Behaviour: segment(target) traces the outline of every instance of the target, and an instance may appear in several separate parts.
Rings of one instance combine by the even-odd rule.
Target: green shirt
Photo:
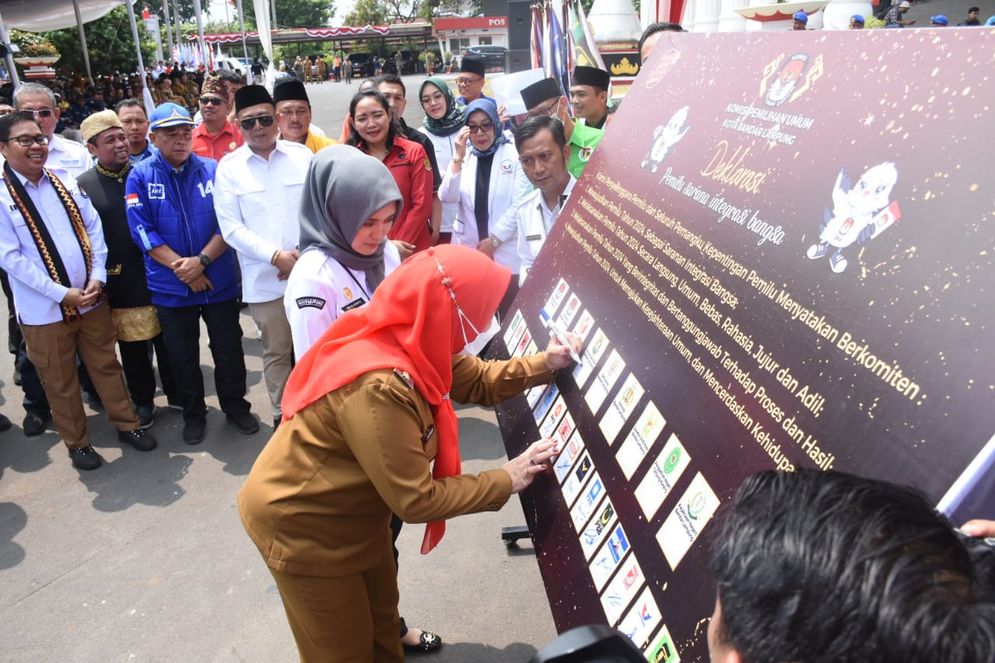
[[[579,179],[594,150],[604,135],[603,130],[590,127],[580,121],[575,121],[573,132],[568,142],[570,146],[570,156],[567,168],[571,175]]]

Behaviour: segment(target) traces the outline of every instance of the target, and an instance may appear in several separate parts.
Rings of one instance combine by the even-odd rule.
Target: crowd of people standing
[[[464,58],[453,90],[440,77],[421,80],[416,94],[426,118],[419,128],[404,123],[409,89],[394,73],[364,81],[350,101],[348,116],[335,140],[314,124],[307,86],[296,76],[270,90],[231,73],[162,72],[155,80],[154,110],[118,89],[89,91],[89,106],[76,116],[81,143],[58,134],[59,122],[72,113],[49,87],[28,82],[12,92],[9,112],[1,113],[0,266],[10,317],[9,339],[23,396],[25,435],[39,435],[54,423],[74,467],[86,472],[102,465],[87,431],[82,399],[101,404],[122,443],[142,452],[154,451],[157,377],[167,404],[182,411],[184,443],[203,444],[209,428],[199,334],[207,330],[218,403],[230,428],[251,435],[261,429],[248,401],[240,312],[244,306],[259,333],[273,432],[237,498],[242,522],[276,581],[302,660],[403,660],[405,651],[432,652],[441,646],[439,635],[407,626],[398,611],[396,539],[404,522],[427,523],[421,551],[437,546],[449,517],[499,508],[547,469],[557,450],[551,441],[539,441],[500,467],[474,476],[462,474],[453,401],[491,405],[555,378],[580,348],[578,339],[553,337],[544,352],[500,362],[483,362],[476,356],[510,306],[611,120],[607,71],[577,66],[569,91],[549,77],[519,91],[527,113],[514,119],[484,92],[487,72],[482,61]],[[802,472],[798,487],[761,475],[735,498],[740,521],[728,530],[715,558],[722,580],[708,637],[714,657],[762,650],[744,619],[754,577],[739,569],[751,546],[766,541],[773,571],[788,558],[775,531],[759,530],[773,508],[763,503],[753,519],[750,505],[769,492],[778,507],[809,505],[778,494],[835,487],[839,497],[875,515],[877,504],[897,499],[889,488],[864,505],[868,486]],[[961,553],[961,545],[943,522],[934,524],[937,551]],[[760,656],[798,658],[794,643],[771,642]],[[955,578],[962,593],[981,592],[967,562]],[[845,521],[832,524],[835,546],[857,539]],[[655,33],[681,27],[658,23],[640,42],[648,61]],[[952,599],[939,592],[926,607],[945,611]],[[911,499],[908,510],[929,521],[929,506]],[[826,619],[847,619],[846,611],[825,606]],[[0,414],[0,430],[13,425]]]
[[[103,463],[88,434],[83,400],[105,411],[122,443],[146,453],[155,449],[156,391],[160,385],[167,405],[183,412],[182,441],[195,446],[209,437],[200,337],[206,329],[218,402],[230,429],[254,435],[261,426],[248,401],[240,312],[245,307],[261,338],[264,380],[275,437],[308,434],[310,401],[302,401],[294,377],[340,320],[366,308],[402,266],[416,260],[422,277],[448,268],[443,295],[457,302],[459,329],[439,359],[493,334],[523,272],[522,246],[533,259],[569,193],[570,139],[562,126],[567,104],[528,113],[515,133],[494,100],[484,96],[484,63],[467,58],[457,79],[458,97],[441,78],[424,79],[417,93],[426,117],[421,127],[404,123],[408,89],[393,73],[365,81],[354,96],[338,142],[314,125],[306,84],[292,76],[270,91],[223,70],[195,83],[186,72],[159,75],[152,113],[133,96],[95,108],[78,122],[79,143],[57,132],[64,108],[52,87],[27,82],[13,92],[9,112],[0,118],[5,208],[0,214],[0,265],[8,298],[10,339],[25,410],[24,434],[35,437],[54,425],[78,471],[96,470]],[[569,350],[556,344],[538,357],[485,371],[470,352],[464,362],[465,399],[488,403],[508,396],[569,363]],[[500,481],[458,508],[450,503],[415,511],[399,503],[385,506],[395,541],[403,519],[438,518],[495,506],[525,486],[550,453],[545,446],[497,473],[513,476],[514,486]],[[442,638],[396,619],[389,645],[424,651],[438,650]],[[427,344],[438,342],[436,312],[411,304]],[[454,475],[451,421],[439,419],[449,471]],[[492,273],[480,265],[493,265],[495,278],[471,292],[453,284]],[[294,603],[292,581],[273,566],[289,610]],[[606,99],[607,84],[585,94]],[[426,367],[412,364],[408,375],[425,375]],[[503,388],[470,386],[502,379]],[[447,370],[435,365],[447,391]],[[507,370],[522,377],[507,383]],[[434,454],[422,454],[427,468]]]

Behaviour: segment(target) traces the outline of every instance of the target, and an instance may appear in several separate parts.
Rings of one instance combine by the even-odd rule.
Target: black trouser
[[[122,367],[130,397],[136,405],[152,405],[156,389],[156,378],[152,360],[152,351],[154,347],[162,388],[169,401],[182,402],[178,387],[174,379],[162,333],[152,339],[147,341],[118,341]]]
[[[0,270],[0,286],[5,296],[8,309],[8,350],[11,355],[17,356],[22,336],[16,315],[16,311],[12,294],[9,283],[9,277],[5,271]]]
[[[22,405],[26,412],[35,414],[44,419],[49,416],[50,408],[41,380],[33,363],[28,359],[26,345],[22,337],[20,341],[16,362],[21,376],[23,396]]]
[[[227,414],[244,413],[250,411],[250,404],[244,397],[246,393],[246,371],[241,340],[242,336],[237,299],[179,308],[156,306],[165,346],[177,385],[185,421],[202,421],[206,414],[204,383],[200,365],[200,322],[201,316],[206,324],[209,339],[209,345],[214,363],[214,381],[221,408]]]

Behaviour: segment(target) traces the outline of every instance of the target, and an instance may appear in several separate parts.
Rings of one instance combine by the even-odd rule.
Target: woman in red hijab
[[[500,468],[473,475],[461,475],[456,415],[451,400],[491,405],[552,379],[555,371],[570,364],[569,349],[554,340],[543,354],[492,363],[457,353],[487,327],[510,281],[510,272],[477,251],[465,247],[439,246],[414,255],[380,284],[367,307],[341,315],[300,360],[289,379],[283,399],[284,421],[258,458],[237,499],[243,523],[273,574],[303,661],[403,661],[397,604],[398,596],[389,522],[392,511],[406,522],[428,522],[421,549],[426,554],[440,542],[445,530],[445,519],[468,513],[500,509],[512,494],[527,488],[553,455],[553,442],[539,441]]]

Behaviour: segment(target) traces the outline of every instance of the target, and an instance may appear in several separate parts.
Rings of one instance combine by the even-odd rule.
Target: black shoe
[[[431,653],[438,651],[442,646],[442,641],[439,636],[431,632],[422,630],[421,634],[419,638],[418,644],[412,645],[402,643],[404,650],[408,652]]]
[[[199,444],[205,440],[206,419],[199,419],[185,422],[183,430],[183,440],[186,444],[191,445]]]
[[[183,410],[183,406],[178,398],[174,399],[170,398],[167,398],[167,407],[171,409],[182,411]]]
[[[138,417],[141,429],[146,429],[152,426],[154,422],[155,404],[136,405],[136,416]]]
[[[12,423],[9,418],[2,414],[0,414],[0,432],[8,430],[12,427]]]
[[[135,430],[118,432],[118,441],[128,444],[139,451],[150,451],[156,448],[157,444],[155,437],[148,431],[140,428]]]
[[[13,376],[13,383],[17,386],[22,386],[23,382],[20,370],[15,369]]]
[[[273,422],[273,426],[274,430],[278,429],[281,423],[282,417],[274,417]]]
[[[44,417],[35,413],[28,412],[25,417],[22,423],[22,427],[25,435],[29,437],[38,436],[44,433],[51,422],[50,414],[46,414]]]
[[[101,464],[101,459],[92,446],[88,445],[86,447],[69,449],[69,455],[75,468],[81,470],[93,470],[99,468]]]
[[[249,412],[240,412],[242,413],[226,414],[227,421],[234,424],[239,431],[244,434],[253,434],[259,431],[259,424],[256,418]]]

